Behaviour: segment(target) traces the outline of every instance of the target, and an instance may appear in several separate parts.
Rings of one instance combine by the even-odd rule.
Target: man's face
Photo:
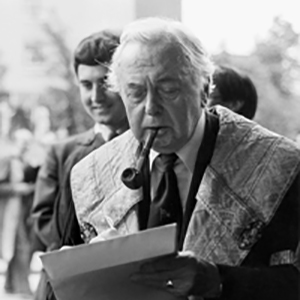
[[[123,102],[118,94],[106,90],[105,81],[107,72],[107,68],[104,66],[90,66],[81,64],[78,68],[77,75],[79,85],[81,100],[86,111],[93,119],[97,123],[104,124],[118,129],[126,124],[126,114]]]
[[[147,133],[147,129],[154,128],[159,129],[158,133],[153,145],[153,149],[161,153],[168,153],[177,151],[185,145],[192,135],[201,113],[201,106],[200,93],[201,87],[200,82],[196,84],[192,79],[191,72],[186,66],[186,62],[182,58],[181,51],[176,47],[162,44],[148,45],[143,45],[139,43],[130,43],[123,50],[119,73],[121,94],[124,101],[131,129],[138,140],[144,140]]]

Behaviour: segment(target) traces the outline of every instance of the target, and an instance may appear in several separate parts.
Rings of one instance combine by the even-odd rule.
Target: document
[[[130,275],[138,271],[141,264],[147,260],[176,252],[176,225],[172,224],[142,231],[132,234],[90,244],[76,246],[68,249],[55,251],[41,255],[41,259],[55,293],[58,300],[165,300],[173,300],[176,298],[165,291],[156,289],[135,283],[130,280]]]

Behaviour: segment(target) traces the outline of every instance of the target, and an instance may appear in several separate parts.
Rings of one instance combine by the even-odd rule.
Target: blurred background
[[[36,285],[39,272],[39,260],[30,251],[26,241],[28,224],[22,221],[25,206],[30,208],[34,183],[34,172],[42,162],[48,145],[69,135],[83,131],[91,126],[91,121],[81,106],[78,92],[71,64],[73,50],[82,38],[92,33],[105,28],[121,29],[124,25],[137,18],[149,16],[166,16],[180,20],[196,33],[211,53],[215,62],[236,67],[249,75],[255,84],[258,92],[259,102],[255,120],[269,129],[300,142],[300,21],[298,0],[254,0],[250,1],[226,0],[69,0],[0,0],[0,278],[0,299],[30,299]],[[21,257],[16,264],[17,276],[8,275],[9,263],[16,253]],[[25,181],[24,166],[30,166],[30,175]],[[26,274],[29,265],[28,282],[23,282],[21,274]],[[17,246],[20,239],[24,242],[21,250]],[[20,288],[15,288],[13,281],[19,281]]]

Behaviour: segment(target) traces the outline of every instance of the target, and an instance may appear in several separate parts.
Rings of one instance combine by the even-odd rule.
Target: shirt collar
[[[206,118],[204,110],[202,110],[202,112],[197,124],[194,132],[190,140],[178,151],[176,153],[187,169],[192,173],[193,173],[196,160],[198,151],[202,142],[204,134],[205,126],[205,118]],[[155,158],[160,154],[152,149],[151,148],[149,157],[150,163],[150,169],[152,169],[152,166],[155,159]]]
[[[105,142],[107,142],[109,140],[113,130],[108,126],[103,124],[95,123],[94,130],[95,134],[100,133],[102,136]]]
[[[115,130],[113,127],[98,123],[95,123],[94,128],[94,132],[95,134],[100,133],[102,136],[105,142],[106,142],[112,139],[112,137],[122,134],[123,132],[127,130],[127,128],[123,128]]]

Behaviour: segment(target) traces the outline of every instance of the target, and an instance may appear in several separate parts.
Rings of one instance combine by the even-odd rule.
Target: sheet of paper
[[[78,246],[67,249],[44,254],[41,257],[44,267],[48,275],[56,295],[59,300],[122,300],[133,300],[137,299],[150,300],[170,300],[175,298],[168,293],[134,283],[130,279],[130,275],[137,271],[141,263],[146,260],[175,252],[176,248],[176,226],[173,224],[143,231],[133,234],[91,244]]]

